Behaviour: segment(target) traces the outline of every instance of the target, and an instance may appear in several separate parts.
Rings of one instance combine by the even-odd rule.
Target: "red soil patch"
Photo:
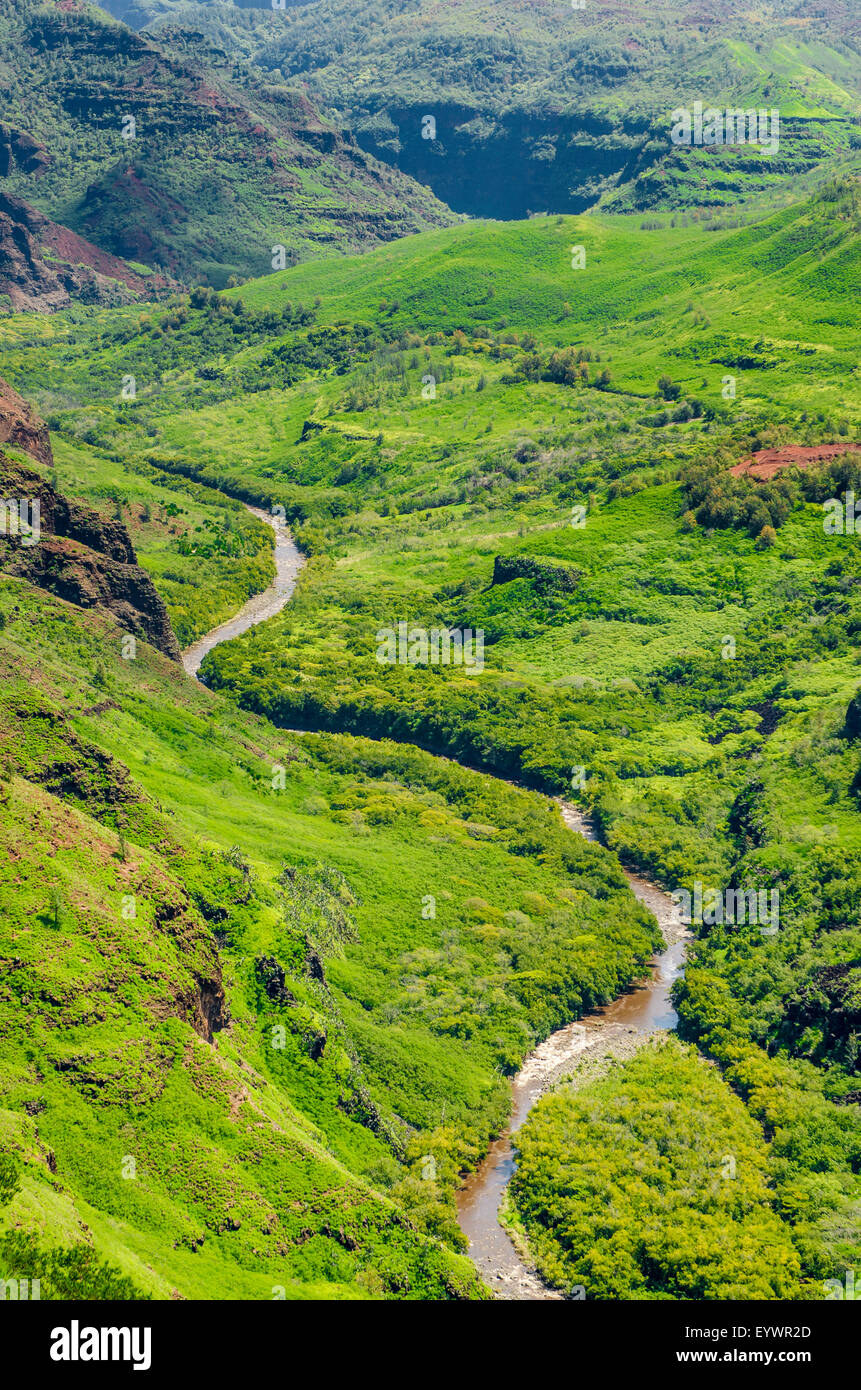
[[[795,466],[804,469],[814,464],[823,463],[842,456],[850,452],[861,451],[861,444],[854,443],[811,446],[791,446],[779,449],[764,450],[743,460],[730,469],[732,476],[746,476],[761,480],[769,480],[785,469]]]
[[[120,281],[138,293],[145,293],[146,281],[141,275],[131,269],[123,260],[97,247],[63,226],[48,222],[43,232],[43,243],[48,246],[63,260],[73,265],[86,265],[101,275]]]
[[[29,406],[4,380],[0,379],[0,444],[9,443],[20,448],[46,466],[53,466],[53,459],[48,430],[46,426]]]

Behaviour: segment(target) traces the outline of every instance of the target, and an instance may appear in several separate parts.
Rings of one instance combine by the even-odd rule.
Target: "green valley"
[[[240,57],[280,80],[302,81],[334,122],[353,131],[364,149],[433,189],[447,205],[476,217],[523,218],[531,212],[581,212],[598,203],[623,210],[721,211],[731,219],[750,198],[781,202],[840,166],[857,165],[861,146],[861,64],[857,13],[839,0],[813,9],[788,0],[754,6],[735,0],[630,0],[624,4],[572,4],[565,0],[454,0],[313,0],[307,3],[242,8],[199,0],[171,3],[166,0],[112,0],[108,8],[152,36],[193,34],[218,53]],[[773,155],[751,148],[676,148],[669,141],[671,111],[700,99],[706,107],[777,110],[781,118],[780,149]]]
[[[488,1301],[495,1298],[640,1303],[812,1303],[843,1295],[861,1256],[861,466],[859,79],[857,22],[838,0],[809,16],[788,0],[724,18],[684,0],[583,12],[554,4],[312,1],[278,10],[141,0],[110,17],[88,5],[5,5],[0,175],[11,209],[0,231],[0,271],[21,296],[0,314],[0,1280],[40,1279],[44,1300]],[[658,134],[667,112],[706,91],[719,102],[781,106],[784,145],[769,168],[747,150],[667,149]],[[194,680],[179,653],[272,593],[278,600],[210,650]],[[285,522],[306,564],[287,581],[266,515]],[[124,151],[114,117],[136,112],[143,144]],[[51,220],[27,241],[20,198]],[[436,111],[438,137],[421,143],[420,115]]]

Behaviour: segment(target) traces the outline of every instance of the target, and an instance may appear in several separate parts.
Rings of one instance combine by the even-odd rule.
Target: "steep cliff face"
[[[128,633],[148,642],[177,662],[182,658],[163,603],[148,575],[139,567],[125,527],[62,496],[39,474],[0,452],[0,498],[5,500],[0,512],[0,571],[21,578],[84,609],[95,608],[111,615]]]
[[[164,605],[149,576],[138,565],[129,535],[123,523],[106,517],[58,493],[43,476],[0,451],[0,571],[22,578],[82,608],[97,608],[110,614],[129,632],[151,643],[173,660],[180,661],[180,650]],[[52,467],[53,459],[48,429],[22,397],[0,378],[0,442],[19,448],[43,465]]]
[[[36,415],[25,401],[4,381],[0,378],[0,444],[9,444],[19,448],[44,465],[52,467],[53,459],[47,426]]]
[[[818,5],[801,20],[795,0],[774,0],[766,22],[746,0],[618,0],[600,4],[537,0],[464,0],[315,0],[289,9],[279,25],[233,26],[235,49],[250,50],[260,65],[305,84],[311,99],[350,128],[363,148],[427,185],[458,212],[478,217],[523,218],[530,212],[580,212],[601,200],[618,211],[729,207],[775,186],[784,177],[837,166],[856,147],[858,61],[848,3]],[[780,159],[758,147],[678,147],[671,141],[669,113],[700,98],[706,106],[780,109]],[[187,5],[174,15],[180,24],[190,11],[214,35],[216,22],[206,5]],[[799,23],[808,28],[802,57],[786,62],[799,45]],[[160,0],[135,0],[135,8],[156,14]]]
[[[641,116],[615,121],[600,113],[568,113],[558,109],[510,111],[500,114],[459,103],[434,104],[435,138],[423,138],[426,103],[390,104],[385,110],[373,109],[353,112],[353,131],[362,148],[430,187],[453,208],[476,216],[519,220],[539,211],[581,213],[625,178],[649,138],[648,124]]]
[[[23,312],[50,312],[67,307],[73,299],[88,303],[113,304],[128,302],[150,295],[168,283],[163,276],[143,277],[119,258],[98,248],[67,228],[53,222],[23,200],[0,190],[0,293],[8,296],[12,309]]]

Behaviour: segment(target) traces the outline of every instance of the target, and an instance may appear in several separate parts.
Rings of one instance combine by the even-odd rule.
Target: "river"
[[[469,1255],[499,1299],[538,1302],[562,1297],[547,1286],[523,1260],[498,1217],[506,1190],[516,1166],[513,1138],[538,1099],[584,1061],[599,1063],[604,1056],[626,1057],[657,1033],[674,1029],[678,1019],[669,996],[672,985],[682,972],[688,932],[673,898],[640,874],[624,870],[633,892],[657,917],[667,948],[656,957],[647,977],[609,1004],[554,1032],[527,1057],[512,1083],[512,1117],[506,1131],[492,1143],[484,1160],[465,1182],[458,1195],[458,1221],[469,1242]],[[560,800],[561,813],[568,827],[591,840],[597,839],[589,821],[576,806]]]
[[[563,1297],[548,1287],[522,1259],[498,1217],[505,1192],[516,1165],[513,1138],[539,1097],[583,1062],[600,1063],[605,1056],[627,1057],[652,1036],[676,1027],[677,1018],[670,999],[671,987],[682,971],[688,933],[675,903],[667,893],[642,875],[624,869],[633,892],[656,916],[667,946],[655,960],[647,977],[609,1004],[554,1032],[527,1057],[512,1083],[512,1118],[505,1132],[492,1143],[483,1162],[465,1182],[458,1195],[458,1221],[469,1242],[469,1255],[498,1298],[506,1300],[546,1301]],[[249,511],[274,529],[276,578],[268,588],[248,601],[234,617],[206,634],[182,652],[185,671],[195,676],[206,654],[217,645],[276,615],[292,597],[304,559],[285,524],[262,510],[248,506]],[[595,841],[596,837],[588,818],[572,803],[559,801],[562,817],[571,830]]]
[[[288,527],[283,521],[258,508],[245,504],[251,514],[271,527],[275,533],[274,557],[277,576],[268,588],[247,601],[235,616],[204,635],[183,651],[182,658],[186,673],[196,675],[205,656],[222,642],[240,635],[251,627],[276,615],[292,597],[305,557],[297,548]]]

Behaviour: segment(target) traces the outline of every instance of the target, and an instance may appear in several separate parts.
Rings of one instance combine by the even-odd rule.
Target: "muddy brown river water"
[[[667,946],[655,959],[647,977],[611,1003],[554,1032],[528,1056],[512,1084],[512,1117],[506,1131],[493,1142],[483,1162],[465,1182],[458,1195],[458,1221],[468,1240],[470,1257],[500,1300],[546,1301],[563,1297],[549,1288],[523,1260],[498,1219],[506,1188],[516,1166],[513,1138],[537,1100],[584,1059],[629,1056],[650,1036],[676,1028],[677,1017],[670,999],[670,987],[682,972],[688,933],[675,903],[666,892],[640,874],[624,870],[633,892],[656,916]],[[262,510],[248,506],[248,510],[275,530],[276,579],[265,591],[249,600],[234,617],[208,633],[182,652],[185,671],[195,676],[208,651],[278,613],[292,597],[304,559],[285,525]],[[573,804],[559,801],[562,817],[571,830],[591,840],[597,839],[587,818]]]
[[[632,892],[656,915],[667,945],[655,959],[649,975],[611,1003],[554,1032],[528,1056],[512,1084],[512,1116],[507,1130],[493,1142],[483,1162],[465,1182],[458,1196],[458,1221],[469,1242],[469,1255],[499,1299],[537,1301],[559,1299],[562,1295],[546,1286],[521,1257],[499,1219],[500,1208],[516,1165],[513,1138],[538,1099],[583,1060],[608,1054],[618,1057],[628,1056],[650,1036],[676,1028],[677,1016],[670,1000],[670,987],[682,972],[688,934],[678,908],[669,895],[641,875],[625,870]],[[563,818],[571,830],[592,840],[596,838],[587,818],[572,804],[560,802]]]

